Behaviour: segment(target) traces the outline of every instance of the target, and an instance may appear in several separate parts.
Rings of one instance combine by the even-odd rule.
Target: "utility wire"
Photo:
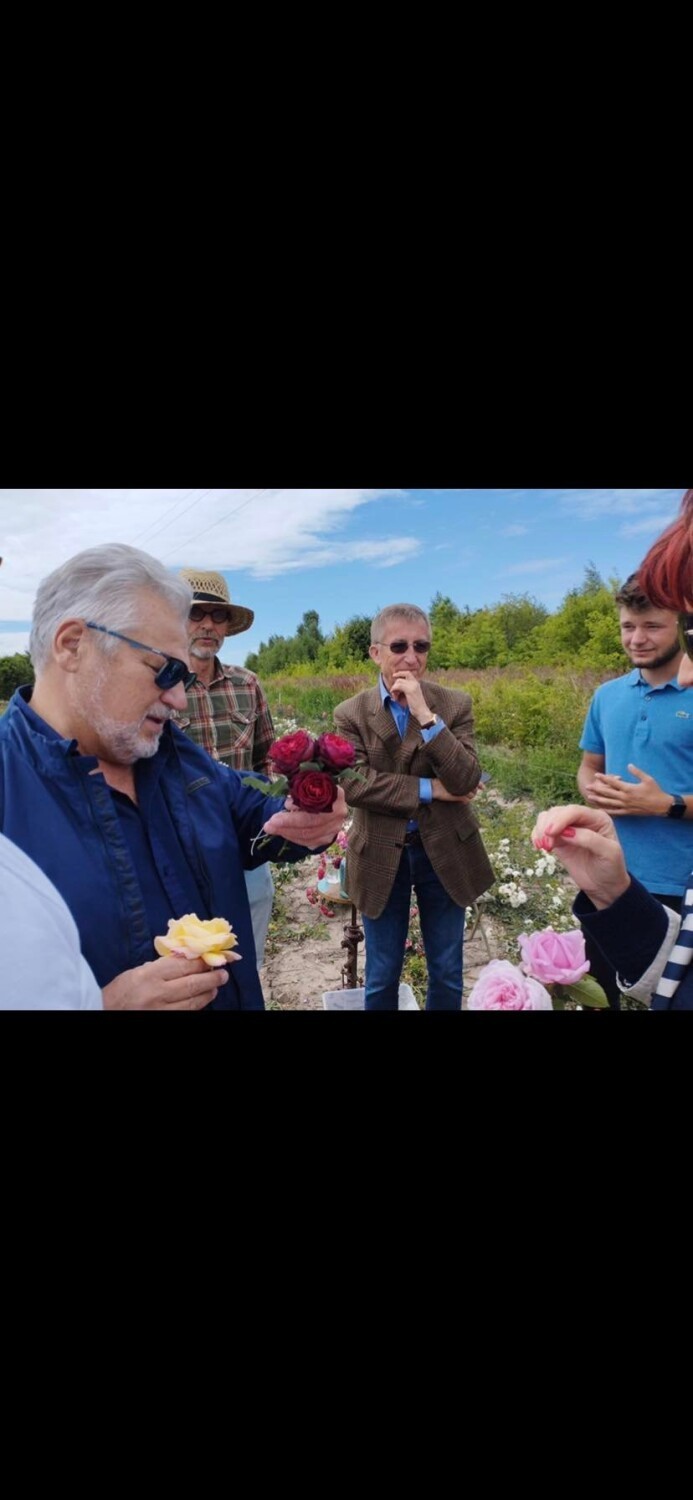
[[[265,495],[272,492],[268,489],[261,489],[251,496],[239,506],[219,518],[202,531],[198,532],[194,536],[179,544],[167,554],[163,554],[162,561],[175,555],[181,556],[181,550],[188,546],[189,542],[197,541],[211,530]]]
[[[134,539],[133,546],[150,531],[153,525],[155,529],[148,541],[153,540],[164,528],[164,522],[171,513],[182,501],[178,500],[156,521],[148,524],[140,534]],[[196,495],[194,500],[184,510],[180,511],[176,519],[178,519],[206,496],[212,493],[212,489],[207,489]],[[181,499],[184,500],[195,491],[188,491]]]

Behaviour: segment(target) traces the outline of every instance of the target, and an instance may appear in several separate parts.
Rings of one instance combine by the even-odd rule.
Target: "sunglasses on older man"
[[[693,661],[693,614],[687,613],[679,614],[678,627],[679,642],[684,653]]]
[[[227,607],[211,607],[194,604],[190,607],[189,616],[190,621],[197,623],[209,616],[215,624],[228,623],[229,613]]]
[[[387,643],[377,642],[396,655],[403,655],[411,647],[407,641],[398,640],[393,642]],[[431,642],[424,640],[417,640],[410,644],[417,654],[427,654],[431,648]]]
[[[192,687],[197,679],[197,674],[191,672],[183,661],[160,650],[144,644],[113,630],[93,622],[86,622],[87,628],[102,632],[118,639],[133,647],[165,658],[165,665],[155,674],[154,682],[162,690],[168,690],[182,683],[186,691]]]

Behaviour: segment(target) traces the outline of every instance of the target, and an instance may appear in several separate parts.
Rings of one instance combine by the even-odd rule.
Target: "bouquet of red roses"
[[[336,799],[338,786],[348,779],[366,780],[356,767],[356,751],[348,741],[333,733],[324,733],[316,739],[305,730],[298,730],[275,741],[270,747],[269,757],[276,775],[269,783],[254,777],[243,776],[244,783],[259,790],[270,796],[284,796],[289,794],[296,808],[319,813],[332,810]]]

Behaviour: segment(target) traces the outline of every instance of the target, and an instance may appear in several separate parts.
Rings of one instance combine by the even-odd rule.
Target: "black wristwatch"
[[[423,724],[420,724],[420,730],[427,730],[435,726],[439,722],[438,715],[433,714],[429,721]]]
[[[685,816],[687,808],[683,797],[678,794],[668,794],[674,799],[666,814],[667,818],[680,819]]]

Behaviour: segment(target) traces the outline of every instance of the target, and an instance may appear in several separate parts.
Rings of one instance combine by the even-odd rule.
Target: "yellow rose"
[[[237,945],[237,939],[227,919],[219,918],[200,920],[193,912],[178,919],[169,919],[167,936],[154,938],[154,946],[159,957],[178,956],[189,959],[201,958],[209,967],[218,967],[229,961],[237,961],[242,956],[231,952]]]

